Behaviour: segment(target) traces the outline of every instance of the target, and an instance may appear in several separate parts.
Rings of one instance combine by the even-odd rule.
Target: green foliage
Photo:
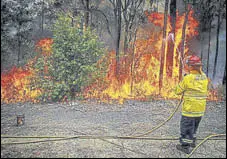
[[[95,65],[104,52],[104,48],[103,50],[102,45],[98,40],[98,37],[88,29],[86,32],[76,27],[72,27],[71,23],[71,19],[63,15],[59,15],[58,19],[53,27],[53,39],[54,43],[52,47],[53,52],[51,56],[47,57],[43,57],[38,59],[36,64],[36,68],[38,68],[39,74],[41,78],[39,86],[45,91],[41,98],[47,99],[51,99],[50,98],[54,101],[62,100],[66,95],[68,99],[74,96],[74,92],[80,92],[82,88],[90,84],[98,76],[102,76],[103,74],[99,68]],[[48,75],[43,74],[44,65],[48,65]],[[51,80],[43,78],[46,76],[51,76]]]

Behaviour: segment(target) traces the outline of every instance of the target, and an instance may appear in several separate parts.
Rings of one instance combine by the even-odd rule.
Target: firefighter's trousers
[[[182,146],[190,146],[190,144],[195,143],[196,137],[196,132],[198,128],[199,124],[201,120],[201,117],[191,117],[183,116],[181,117],[180,128],[180,134],[181,132],[180,142]]]

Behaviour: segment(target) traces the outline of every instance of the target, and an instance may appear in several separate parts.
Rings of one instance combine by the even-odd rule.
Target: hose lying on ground
[[[130,136],[82,136],[66,137],[58,137],[56,136],[51,138],[57,138],[59,139],[51,140],[46,140],[46,141],[54,141],[65,140],[77,138],[83,139],[87,138],[91,139],[92,138],[97,138],[101,139],[99,138],[107,139],[105,138],[120,139],[138,139],[138,138],[146,135],[151,133],[156,130],[162,126],[171,119],[178,109],[180,105],[182,102],[183,96],[182,96],[179,103],[178,104],[174,110],[171,114],[167,119],[156,126],[147,132],[140,135]],[[16,138],[15,136],[13,137],[1,135],[1,138]],[[32,138],[49,138],[44,136],[45,137],[29,137]],[[37,143],[38,141],[29,141],[31,142],[26,142],[29,143]],[[12,144],[14,143],[4,143],[1,145],[5,144],[3,145]],[[14,144],[22,144],[23,142],[16,143],[16,141]],[[30,138],[28,137],[20,137],[23,138]],[[42,141],[39,142],[44,142],[45,142],[45,140],[42,140]],[[162,138],[157,138],[160,139]],[[19,136],[18,138],[20,138]]]
[[[20,144],[26,144],[35,143],[44,142],[59,141],[63,140],[78,139],[131,139],[148,140],[179,140],[179,137],[167,137],[163,138],[157,137],[135,137],[129,138],[131,137],[127,137],[121,136],[123,137],[117,136],[87,136],[89,135],[75,136],[68,137],[62,136],[8,136],[2,135],[1,138],[19,138],[28,139],[35,138],[44,139],[48,138],[48,140],[39,140],[33,141],[19,142],[15,142],[1,143],[1,145],[5,145]],[[209,140],[226,140],[226,138],[214,138],[212,139],[206,139]],[[203,138],[199,138],[196,140],[204,140]]]
[[[222,136],[226,136],[226,134],[213,134],[209,136],[208,136],[197,145],[191,152],[187,157],[187,158],[191,157],[191,155],[197,150],[195,149],[199,149],[197,148],[202,145],[202,144],[210,138],[215,137]]]
[[[144,136],[149,134],[156,130],[162,126],[170,120],[176,112],[180,106],[183,100],[183,96],[182,96],[179,103],[178,104],[174,110],[167,119],[156,126],[150,130],[140,135],[132,136],[127,136],[125,137],[134,138]]]
[[[156,126],[150,130],[140,135],[130,136],[83,136],[74,136],[70,137],[60,136],[32,136],[27,136],[21,137],[23,136],[11,136],[1,135],[1,138],[56,138],[52,140],[39,140],[35,141],[19,142],[5,143],[1,143],[1,145],[5,145],[20,144],[38,143],[43,142],[57,141],[73,139],[112,139],[139,139],[158,140],[177,140],[180,138],[172,137],[166,138],[152,137],[154,138],[148,137],[141,137],[151,133],[158,129],[170,120],[176,112],[180,106],[183,100],[183,96],[182,94],[180,101],[174,110],[167,119]],[[209,136],[204,139],[199,139],[197,140],[203,140],[192,150],[192,151],[187,157],[189,158],[195,151],[196,149],[206,141],[212,137],[222,136],[226,136],[226,134],[214,134]],[[221,140],[227,140],[225,139],[218,139]]]

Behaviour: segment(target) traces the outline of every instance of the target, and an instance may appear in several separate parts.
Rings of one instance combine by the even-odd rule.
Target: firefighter
[[[194,148],[196,146],[195,141],[196,143],[196,132],[202,117],[204,114],[206,105],[206,101],[208,89],[208,79],[204,72],[202,72],[202,64],[200,58],[194,55],[187,57],[186,63],[188,67],[189,74],[185,75],[183,79],[177,86],[174,92],[178,95],[183,95],[183,99],[182,114],[180,124],[180,144],[176,145],[176,148],[181,151],[188,154],[190,153],[190,147]]]

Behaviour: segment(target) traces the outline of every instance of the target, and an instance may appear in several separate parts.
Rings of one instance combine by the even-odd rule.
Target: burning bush
[[[41,93],[40,89],[36,88],[37,89],[32,89],[30,86],[31,82],[30,79],[33,75],[34,77],[34,72],[30,67],[28,68],[23,67],[25,68],[20,67],[18,68],[14,66],[9,72],[3,73],[1,75],[1,102],[6,103],[24,102],[28,101],[37,102],[36,97]]]

